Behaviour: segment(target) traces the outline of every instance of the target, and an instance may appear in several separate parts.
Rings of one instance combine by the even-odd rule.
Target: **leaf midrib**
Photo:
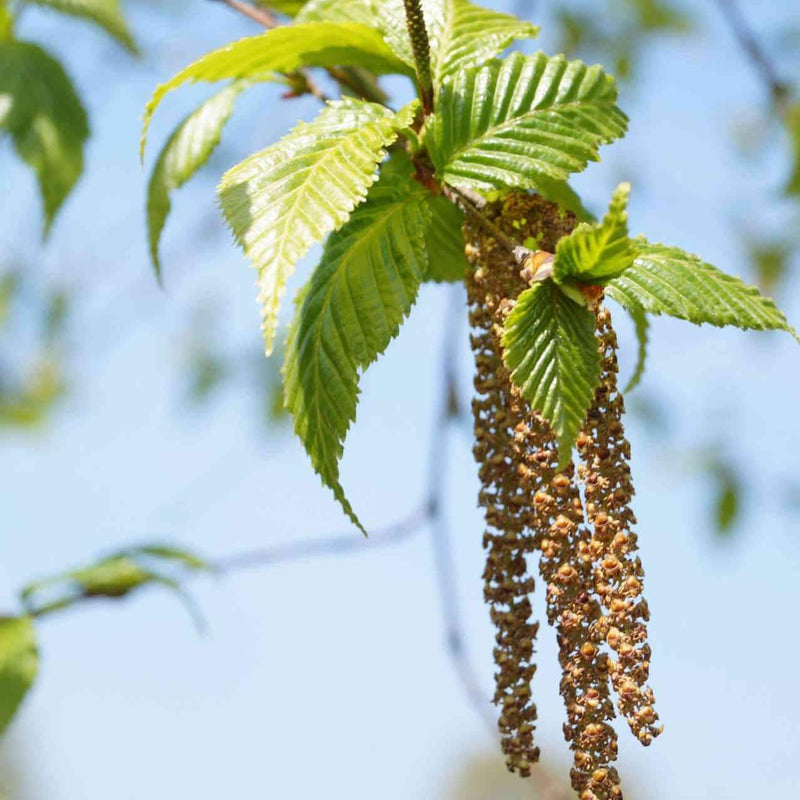
[[[466,152],[473,149],[477,149],[479,143],[508,129],[513,127],[523,121],[535,118],[546,113],[555,113],[565,110],[574,110],[592,108],[600,109],[606,105],[616,109],[616,100],[608,100],[578,101],[533,109],[523,114],[506,120],[501,124],[488,128],[479,135],[451,154],[443,168],[445,171],[449,168]]]

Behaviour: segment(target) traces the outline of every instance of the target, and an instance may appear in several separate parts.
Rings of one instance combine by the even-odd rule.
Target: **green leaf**
[[[467,67],[480,65],[504,50],[517,39],[532,38],[538,35],[538,27],[515,17],[478,6],[464,0],[421,0],[430,42],[432,76],[437,89],[445,77]],[[398,57],[414,68],[414,58],[406,24],[403,0],[386,0],[378,4],[376,23]]]
[[[615,190],[608,212],[600,223],[582,223],[570,235],[559,240],[557,244],[554,263],[554,278],[559,284],[572,279],[589,284],[602,284],[621,274],[634,262],[635,251],[628,237],[627,215],[627,205],[631,184],[623,183]]]
[[[403,0],[375,0],[372,4],[374,17],[373,25],[381,32],[385,40],[398,59],[408,66],[411,71],[410,75],[415,76],[415,64],[407,24]],[[436,50],[445,12],[445,6],[448,0],[420,0],[425,21],[431,52]],[[348,0],[347,6],[358,3],[358,0]]]
[[[537,192],[546,199],[557,204],[562,210],[572,212],[580,222],[596,222],[596,217],[583,206],[582,200],[575,190],[565,181],[552,180],[540,175],[537,179]]]
[[[0,735],[4,732],[36,678],[38,666],[38,658],[35,633],[32,621],[28,616],[0,618]]]
[[[163,586],[173,591],[186,606],[193,619],[200,627],[202,622],[200,615],[180,583],[169,574],[162,574],[160,567],[178,567],[184,570],[205,570],[210,568],[206,562],[192,554],[169,546],[151,545],[126,549],[88,566],[31,583],[22,590],[21,599],[32,615],[41,616],[71,607],[83,600],[97,598],[118,599],[127,597],[143,587],[152,585]]]
[[[122,12],[119,0],[28,0],[29,3],[54,9],[54,10],[91,21],[101,28],[131,53],[137,53],[137,48]]]
[[[631,377],[623,391],[623,394],[627,394],[633,391],[640,383],[645,371],[646,366],[648,342],[649,321],[644,311],[640,308],[634,308],[628,311],[633,321],[638,344],[637,353],[637,362]]]
[[[13,32],[14,20],[10,12],[6,7],[4,3],[0,0],[0,40],[4,40],[13,38]]]
[[[632,266],[606,286],[606,294],[629,310],[640,309],[656,315],[665,314],[697,324],[707,323],[716,326],[730,325],[745,329],[768,330],[784,330],[798,338],[796,333],[771,299],[761,295],[757,288],[721,271],[694,255],[674,247],[651,243],[641,237],[632,241],[637,254]]]
[[[715,514],[716,530],[719,535],[728,535],[735,525],[740,515],[740,503],[739,499],[741,487],[737,476],[731,470],[724,470],[718,479],[717,496],[715,504]]]
[[[309,0],[298,15],[297,22],[302,23],[310,22],[359,23],[372,28],[377,27],[377,16],[371,0]]]
[[[302,0],[256,0],[256,4],[266,8],[272,11],[278,12],[290,17],[296,17],[305,6],[309,4]]]
[[[83,151],[89,132],[86,113],[69,78],[59,63],[37,45],[16,41],[0,41],[0,129],[10,133],[18,155],[36,171],[43,201],[44,229],[46,235],[57,212],[77,181],[83,170]]]
[[[517,39],[534,38],[538,33],[538,27],[515,17],[478,6],[465,0],[421,0],[430,43],[432,76],[437,89],[445,77],[467,67],[480,65],[504,50]],[[402,0],[383,0],[374,7],[372,22],[363,20],[379,28],[397,56],[410,67],[414,67],[414,59]],[[345,6],[364,5],[363,0],[349,0]]]
[[[264,335],[267,355],[272,351],[281,300],[287,280],[297,263],[314,244],[345,223],[353,209],[362,201],[377,175],[377,167],[386,154],[385,148],[397,138],[398,131],[413,120],[416,106],[411,104],[397,114],[380,105],[350,99],[331,103],[313,122],[300,124],[278,143],[252,156],[224,174],[218,191],[222,209],[235,237],[257,269]]]
[[[627,118],[615,105],[617,94],[613,79],[598,66],[588,67],[580,61],[569,62],[562,56],[548,57],[540,53],[530,57],[514,54],[506,59],[463,70],[443,82],[436,111],[428,125],[426,142],[440,178],[454,186],[482,191],[508,188],[539,189],[539,176],[562,182],[572,173],[582,171],[590,160],[599,160],[598,149],[601,144],[610,142],[626,133]]]
[[[241,81],[232,84],[210,98],[183,120],[172,134],[159,155],[149,181],[147,199],[147,217],[148,233],[152,263],[157,276],[161,281],[161,266],[159,256],[159,240],[171,208],[170,193],[183,185],[207,162],[220,140],[222,131],[233,111],[236,98],[248,83]]]
[[[173,546],[157,544],[149,544],[128,548],[120,552],[117,556],[136,559],[143,556],[149,559],[160,561],[173,562],[178,565],[191,570],[204,571],[210,570],[211,566],[206,560],[191,552]]]
[[[507,319],[502,341],[504,349],[504,361],[511,373],[512,380],[534,411],[540,412],[548,421],[558,439],[560,466],[569,464],[573,445],[584,422],[600,377],[600,359],[595,334],[595,319],[591,313],[565,296],[552,281],[536,284],[521,294]]]
[[[442,196],[436,196],[428,193],[426,198],[430,213],[430,223],[426,231],[426,245],[428,253],[429,268],[425,279],[440,282],[462,281],[470,266],[465,255],[465,245],[462,231],[464,216],[460,209]]]
[[[303,67],[362,66],[378,74],[398,72],[409,74],[407,66],[394,55],[377,31],[357,23],[310,22],[276,28],[260,35],[243,39],[207,54],[191,64],[166,83],[158,86],[146,107],[140,150],[143,156],[146,143],[147,131],[154,112],[167,93],[188,82],[215,81],[230,79],[257,78],[268,72],[291,72]]]
[[[338,464],[343,452],[343,442],[356,413],[359,374],[384,351],[413,304],[428,266],[423,232],[428,221],[428,207],[422,193],[408,190],[408,182],[391,176],[375,185],[366,203],[357,209],[344,227],[328,239],[321,262],[300,297],[290,331],[284,366],[285,399],[294,420],[294,428],[311,458],[314,467],[354,523],[364,531],[340,485]]]
[[[466,68],[481,65],[511,45],[515,40],[534,38],[538,35],[539,27],[512,16],[481,7],[464,0],[447,0],[443,5],[443,15],[433,43],[431,64],[434,83],[438,88],[445,77]]]
[[[800,103],[796,103],[789,108],[785,116],[785,124],[789,136],[792,156],[792,166],[790,176],[786,188],[786,193],[790,195],[800,195]]]

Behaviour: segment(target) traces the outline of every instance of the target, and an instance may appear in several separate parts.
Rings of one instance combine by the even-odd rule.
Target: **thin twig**
[[[232,10],[240,13],[268,30],[275,28],[279,25],[278,21],[270,12],[265,9],[258,8],[242,0],[213,0],[222,3]],[[299,77],[303,89],[297,92],[291,92],[292,96],[303,93],[311,95],[326,103],[329,99],[312,77],[309,71],[305,69],[299,69],[291,75]]]
[[[375,103],[386,104],[387,97],[379,88],[370,86],[366,80],[359,80],[358,76],[353,69],[347,68],[332,67],[325,69],[330,77],[342,87],[348,88],[358,96]],[[242,0],[215,0],[223,3],[233,10],[240,13],[269,30],[280,25],[278,20],[268,9],[256,7]],[[302,93],[310,94],[325,102],[329,99],[313,79],[308,70],[301,69],[296,72],[302,79],[303,88]]]
[[[249,18],[267,29],[270,29],[278,26],[278,20],[268,10],[254,6],[242,0],[214,0],[217,2],[221,2],[225,5]]]
[[[760,78],[767,86],[771,99],[780,114],[784,115],[788,109],[789,85],[781,79],[777,69],[758,40],[753,30],[742,13],[736,0],[716,0],[718,7]]]
[[[431,518],[429,501],[407,516],[390,525],[376,530],[366,539],[351,532],[315,540],[304,540],[247,551],[213,561],[213,565],[219,572],[226,573],[257,568],[315,557],[338,555],[369,550],[374,547],[396,544],[420,532]]]
[[[534,251],[527,248],[512,239],[483,213],[477,202],[465,191],[449,185],[445,185],[442,190],[445,196],[460,207],[467,215],[471,217],[488,231],[502,245],[512,254],[520,267],[524,268],[527,264],[530,257],[534,255]]]

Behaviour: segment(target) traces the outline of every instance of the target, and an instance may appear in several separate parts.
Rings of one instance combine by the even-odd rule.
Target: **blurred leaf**
[[[193,403],[205,403],[220,386],[228,374],[229,370],[223,358],[208,351],[196,351],[189,359],[189,396]]]
[[[714,529],[717,535],[724,536],[729,535],[740,518],[741,508],[742,480],[734,468],[720,453],[712,453],[706,460],[707,469],[715,484],[713,503],[713,511]]]
[[[70,302],[69,296],[65,290],[57,290],[48,298],[45,322],[44,339],[49,344],[53,344],[63,332],[66,322],[68,314]]]
[[[21,387],[11,389],[0,387],[0,427],[11,427],[32,428],[37,427],[43,423],[65,391],[65,386],[58,363],[50,356],[46,354],[34,365],[31,375],[26,379]]]
[[[692,27],[689,17],[669,3],[658,0],[625,0],[625,3],[637,14],[637,22],[640,29],[647,32],[660,31],[683,32],[687,31]]]
[[[176,566],[180,569],[193,571],[211,569],[206,561],[187,551],[170,546],[155,544],[129,548],[103,559],[89,566],[30,583],[21,591],[21,600],[31,615],[40,616],[71,607],[85,599],[99,598],[114,599],[126,597],[142,587],[150,585],[161,585],[175,592],[184,603],[195,621],[199,621],[198,613],[179,581],[174,575],[161,571],[162,567]]]
[[[728,533],[735,523],[739,514],[739,496],[738,485],[732,482],[723,485],[717,499],[716,508],[716,514],[717,532],[721,534]]]
[[[0,735],[4,732],[36,678],[38,663],[35,632],[30,616],[0,618]]]
[[[786,113],[785,122],[788,134],[789,134],[792,153],[792,164],[790,176],[786,188],[786,192],[791,195],[800,195],[800,102],[791,106]]]
[[[145,545],[129,548],[116,555],[121,556],[135,558],[143,556],[161,560],[174,562],[189,569],[202,571],[211,569],[211,565],[204,559],[191,552],[172,546],[153,544],[155,545]]]
[[[15,272],[7,272],[0,276],[0,325],[3,325],[7,320],[12,302],[19,285],[19,275]]]
[[[89,20],[101,28],[131,53],[137,54],[137,48],[124,17],[118,0],[27,0],[27,3],[48,7],[60,12]]]
[[[57,212],[77,181],[83,170],[83,151],[89,132],[86,113],[69,78],[58,61],[36,45],[17,41],[1,41],[0,46],[0,127],[11,135],[18,155],[37,172],[44,208],[44,232],[48,232]]]
[[[749,259],[756,276],[757,282],[762,291],[768,294],[773,294],[777,289],[788,269],[790,260],[796,249],[796,246],[786,241],[765,241],[752,240],[747,245]]]

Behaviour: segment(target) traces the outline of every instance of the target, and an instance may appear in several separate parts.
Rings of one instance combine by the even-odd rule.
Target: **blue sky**
[[[25,258],[43,282],[64,282],[79,294],[72,344],[73,392],[51,426],[37,435],[5,435],[0,441],[3,519],[0,600],[13,611],[17,587],[34,577],[62,570],[124,544],[162,538],[181,542],[211,556],[348,529],[341,513],[286,428],[263,430],[251,393],[230,389],[205,413],[186,405],[180,379],[186,320],[197,304],[214,303],[221,343],[233,352],[255,350],[260,336],[252,273],[227,236],[215,208],[213,184],[224,169],[316,110],[311,100],[279,105],[277,87],[256,88],[243,101],[206,176],[178,194],[164,240],[166,292],[156,288],[147,263],[143,217],[145,179],[136,158],[141,110],[154,85],[206,50],[250,32],[250,27],[210,3],[190,2],[168,13],[146,4],[131,9],[148,58],[137,66],[87,28],[30,9],[19,32],[62,55],[90,107],[93,129],[87,173],[63,211],[46,248],[38,245],[38,199],[29,173],[3,152],[4,196],[15,195],[0,219],[0,248]],[[82,800],[190,797],[425,798],[522,796],[513,780],[469,792],[454,788],[474,759],[492,758],[494,744],[465,698],[445,650],[429,539],[424,533],[400,546],[199,581],[192,587],[210,623],[209,635],[198,637],[178,603],[156,591],[124,604],[94,605],[41,623],[42,673],[6,745],[26,776],[22,800]],[[671,424],[664,438],[631,417],[637,514],[651,611],[652,681],[667,732],[647,751],[623,734],[620,763],[624,777],[648,800],[790,796],[799,744],[794,611],[800,604],[798,518],[779,501],[794,474],[800,439],[796,418],[800,353],[787,335],[738,333],[656,320],[644,393],[669,409]],[[791,219],[774,195],[787,169],[776,140],[774,157],[743,162],[731,138],[732,121],[764,107],[763,91],[709,3],[694,37],[654,44],[645,55],[640,83],[622,90],[621,103],[632,119],[629,136],[574,182],[590,203],[601,208],[618,180],[632,180],[631,229],[696,252],[732,273],[748,275],[735,232],[749,225],[777,229]],[[363,398],[342,466],[343,483],[363,520],[372,528],[403,516],[425,493],[428,436],[436,410],[445,288],[426,287],[398,340],[363,379]],[[481,518],[476,506],[477,479],[468,438],[456,431],[449,441],[448,506],[468,648],[487,696],[490,690],[492,633],[482,598]],[[734,541],[721,546],[709,530],[707,484],[698,478],[690,455],[708,441],[721,443],[745,472],[749,503]],[[566,773],[554,632],[541,628],[536,686],[543,762]],[[196,87],[170,98],[152,129],[153,144],[206,92]],[[791,16],[792,2],[759,3],[757,24],[769,35]],[[797,278],[789,278],[780,298],[790,318],[800,322]],[[536,4],[543,50],[555,46],[546,26],[553,3]],[[635,345],[620,312],[623,371],[630,369]],[[460,349],[463,395],[470,396],[469,351],[464,329]],[[314,261],[309,258],[292,283],[298,287]]]

